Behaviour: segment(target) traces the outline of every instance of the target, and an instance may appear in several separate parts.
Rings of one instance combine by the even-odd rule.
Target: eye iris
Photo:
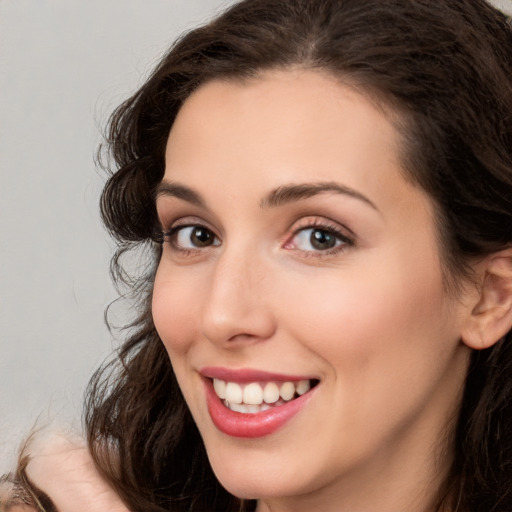
[[[199,247],[203,247],[211,245],[213,243],[214,239],[212,232],[204,228],[200,227],[193,228],[191,235],[191,241],[195,246]]]
[[[316,229],[311,232],[310,241],[312,246],[316,249],[320,250],[324,250],[329,249],[335,247],[337,241],[335,236],[327,231],[323,230]]]

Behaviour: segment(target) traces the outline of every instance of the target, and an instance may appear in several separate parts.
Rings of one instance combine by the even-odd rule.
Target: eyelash
[[[319,258],[333,255],[346,250],[346,249],[355,245],[355,236],[350,236],[343,232],[339,226],[323,219],[316,218],[314,219],[303,219],[288,238],[284,245],[285,248],[291,248],[290,245],[295,238],[308,230],[322,232],[334,237],[336,245],[330,249],[307,250],[295,249],[306,255]],[[344,231],[351,231],[347,228],[344,228]],[[311,237],[308,242],[311,243]]]
[[[169,229],[169,230],[162,233],[162,243],[168,242],[173,250],[174,250],[185,256],[191,255],[211,248],[220,245],[220,242],[205,246],[206,247],[184,248],[179,246],[177,242],[177,238],[181,232],[188,228],[205,229],[208,233],[213,235],[215,240],[219,239],[211,229],[198,222],[189,222],[191,223],[178,224]]]
[[[283,247],[289,250],[296,250],[305,256],[320,258],[333,255],[346,250],[346,249],[355,245],[355,237],[346,235],[337,225],[328,222],[324,219],[303,219],[292,233],[286,235]],[[222,244],[219,238],[215,235],[214,231],[199,222],[182,224],[178,224],[163,232],[159,241],[162,243],[168,242],[173,250],[177,251],[183,256],[194,255]],[[335,241],[335,246],[327,249],[313,249],[309,250],[294,248],[292,247],[293,241],[297,236],[309,230],[320,232],[334,237]],[[177,242],[178,235],[187,228],[205,229],[214,239],[213,243],[200,247],[180,247]],[[345,231],[350,231],[348,228],[344,228]],[[311,237],[308,242],[311,243]]]

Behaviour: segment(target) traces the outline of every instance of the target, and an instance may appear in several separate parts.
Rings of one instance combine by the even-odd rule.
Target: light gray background
[[[94,167],[93,156],[100,139],[100,129],[111,110],[134,90],[172,40],[184,30],[197,25],[228,4],[231,0],[0,0],[0,474],[12,465],[15,449],[37,419],[44,424],[50,417],[70,421],[79,417],[83,389],[93,370],[112,349],[111,337],[103,322],[103,309],[116,295],[109,282],[107,263],[113,247],[100,225],[97,204],[104,177]],[[512,13],[512,0],[495,0],[496,4]]]
[[[100,225],[97,203],[105,176],[95,168],[93,157],[100,138],[100,129],[110,112],[138,86],[172,40],[183,31],[204,21],[230,2],[225,0],[0,0],[0,474],[10,466],[15,448],[39,416],[42,424],[50,418],[77,418],[84,386],[93,370],[112,349],[111,337],[103,322],[103,309],[116,295],[110,284],[107,265],[113,246]]]

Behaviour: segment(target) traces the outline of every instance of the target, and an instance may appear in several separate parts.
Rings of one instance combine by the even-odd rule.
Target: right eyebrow
[[[155,199],[161,196],[168,196],[177,198],[186,201],[199,207],[206,208],[206,203],[202,197],[198,193],[187,187],[179,184],[167,181],[160,182],[155,191]]]
[[[283,185],[273,190],[261,201],[260,206],[263,208],[275,208],[291,202],[294,202],[321,194],[330,192],[343,195],[354,198],[370,206],[379,213],[377,206],[368,198],[359,192],[347,186],[334,182],[319,182],[317,183],[310,183]]]

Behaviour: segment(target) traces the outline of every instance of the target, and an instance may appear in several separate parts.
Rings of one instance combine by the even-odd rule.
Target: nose
[[[204,296],[201,322],[203,335],[212,342],[232,348],[238,346],[240,342],[253,342],[267,340],[272,336],[276,328],[276,324],[271,305],[271,284],[268,273],[260,259],[247,253],[252,251],[233,251],[225,250],[212,265],[211,279],[208,286],[208,292]]]

